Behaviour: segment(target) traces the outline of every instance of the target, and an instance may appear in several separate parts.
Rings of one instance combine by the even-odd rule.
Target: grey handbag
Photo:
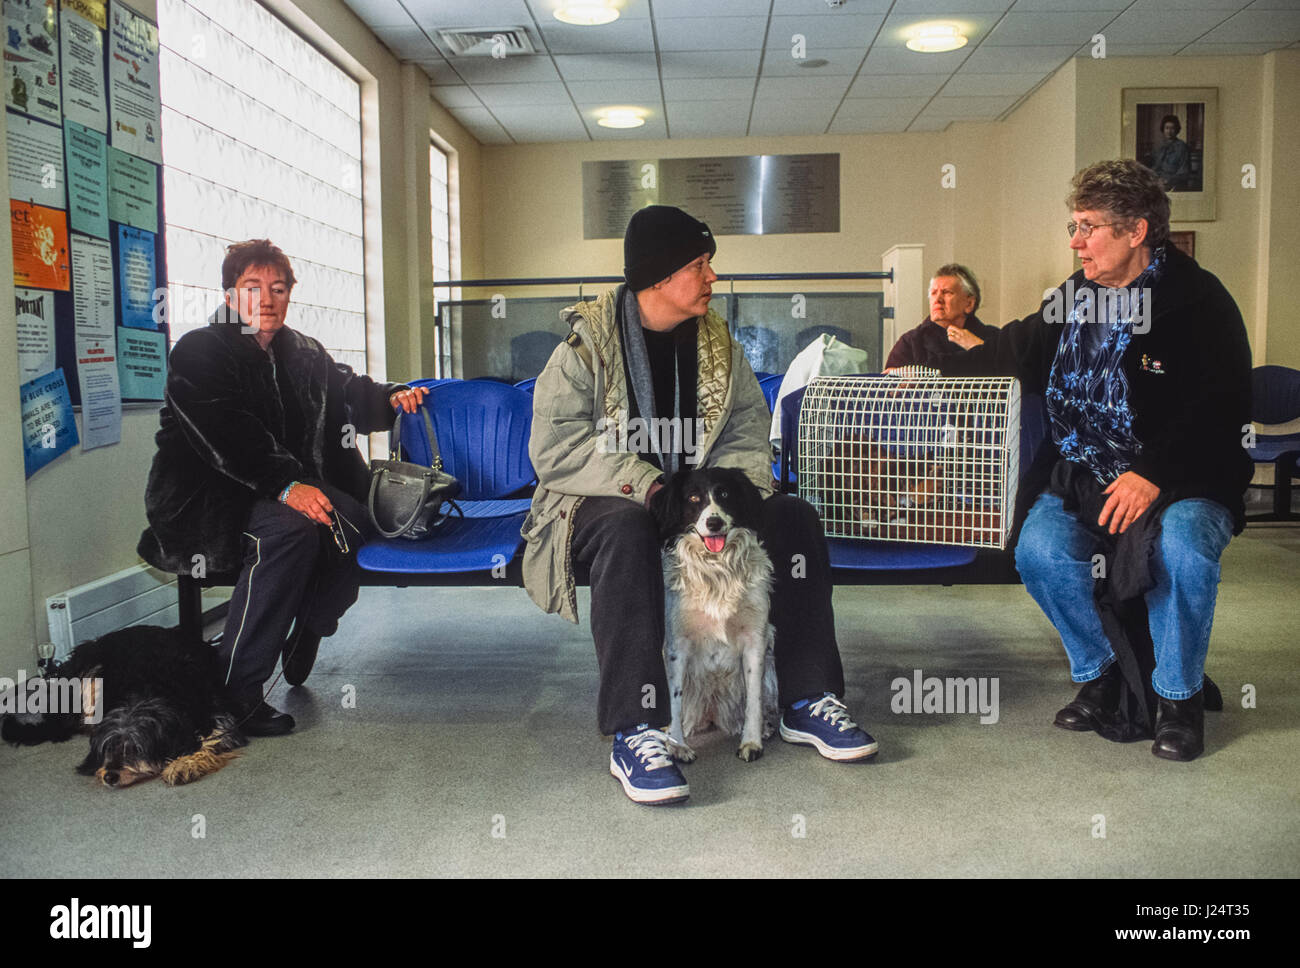
[[[387,538],[401,537],[416,540],[423,538],[446,521],[452,511],[461,513],[453,499],[461,493],[462,485],[457,479],[444,471],[433,425],[427,410],[421,407],[427,430],[433,465],[425,466],[401,460],[400,432],[402,415],[398,413],[390,438],[389,460],[372,460],[368,508],[371,520],[380,534]]]

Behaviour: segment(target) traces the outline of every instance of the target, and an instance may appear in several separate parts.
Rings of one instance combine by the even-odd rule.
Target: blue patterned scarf
[[[1129,469],[1144,447],[1133,433],[1133,417],[1128,398],[1128,384],[1122,361],[1133,334],[1134,319],[1152,307],[1143,305],[1163,271],[1165,255],[1163,246],[1157,248],[1149,265],[1129,286],[1112,290],[1088,281],[1077,290],[1051,369],[1046,395],[1053,440],[1063,458],[1087,466],[1101,484],[1107,484]]]

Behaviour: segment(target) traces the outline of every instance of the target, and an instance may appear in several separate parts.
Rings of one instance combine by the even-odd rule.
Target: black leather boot
[[[1204,748],[1204,689],[1185,700],[1170,700],[1163,697],[1158,698],[1158,712],[1152,754],[1162,758],[1180,761],[1189,761],[1200,755]]]
[[[1099,677],[1084,684],[1073,701],[1057,713],[1054,722],[1054,726],[1074,731],[1091,731],[1096,728],[1095,719],[1098,715],[1109,717],[1117,713],[1122,673],[1117,662],[1113,662]]]

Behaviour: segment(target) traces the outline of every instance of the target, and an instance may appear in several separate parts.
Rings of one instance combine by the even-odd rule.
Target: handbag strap
[[[443,465],[438,444],[436,432],[427,408],[422,403],[419,409],[424,419],[426,427],[431,456],[430,466],[437,470],[443,470]],[[390,460],[400,460],[400,441],[403,413],[399,411],[390,435]]]

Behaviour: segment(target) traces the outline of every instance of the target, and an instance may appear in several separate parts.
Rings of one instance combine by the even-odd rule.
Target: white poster
[[[54,314],[54,293],[47,291],[15,288],[15,311],[17,323],[17,337],[21,383],[27,383],[55,369]]]
[[[158,27],[119,2],[111,6],[108,37],[109,83],[108,95],[111,117],[110,146],[161,165],[159,76],[158,55]]]
[[[61,124],[61,105],[58,57],[58,22],[56,12],[56,0],[3,0],[4,58],[4,85],[6,106],[57,124]]]
[[[107,118],[106,95],[103,77],[104,35],[96,25],[65,6],[61,13],[61,38],[63,73],[63,107],[65,119],[69,119],[101,133],[107,132]]]
[[[75,336],[78,343],[91,340],[112,341],[114,337],[114,290],[112,253],[109,241],[91,238],[73,233],[71,238],[72,290],[74,306]]]
[[[114,340],[98,341],[81,342],[77,344],[77,361],[82,413],[82,451],[119,443],[121,436],[121,396]]]
[[[42,122],[11,115],[7,120],[6,134],[8,159],[9,197],[23,201],[57,209],[65,209],[65,177],[62,129]]]

